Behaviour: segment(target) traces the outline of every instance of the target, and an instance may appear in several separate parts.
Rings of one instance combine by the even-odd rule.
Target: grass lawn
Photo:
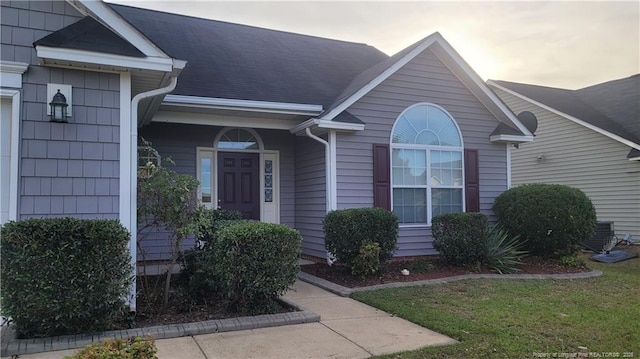
[[[585,261],[590,268],[603,271],[604,275],[598,278],[574,280],[470,280],[441,285],[392,289],[355,293],[353,298],[459,340],[460,344],[443,347],[428,348],[386,356],[390,358],[521,358],[541,357],[544,353],[577,354],[579,346],[587,347],[592,357],[611,355],[621,358],[628,357],[640,358],[640,258],[613,264],[601,264],[592,261],[585,256]]]

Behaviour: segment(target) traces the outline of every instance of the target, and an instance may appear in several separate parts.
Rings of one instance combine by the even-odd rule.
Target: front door
[[[259,154],[255,153],[223,152],[218,152],[218,206],[225,210],[236,210],[242,213],[243,217],[246,219],[260,220],[260,200],[259,169]]]

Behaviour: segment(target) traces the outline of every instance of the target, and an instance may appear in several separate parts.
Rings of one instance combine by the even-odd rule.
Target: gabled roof
[[[165,54],[154,44],[143,35],[136,30],[119,16],[105,3],[101,0],[66,0],[69,4],[82,14],[93,18],[104,26],[128,41],[132,45],[149,57],[163,58],[167,58],[166,52]]]
[[[54,47],[62,47],[70,49],[75,49],[135,57],[146,57],[143,53],[126,40],[125,40],[92,18],[87,16],[77,22],[34,42],[34,46],[40,45]]]
[[[361,72],[388,58],[385,54],[369,45],[328,39],[174,14],[113,4],[108,5],[170,56],[187,60],[188,64],[182,73],[174,95],[275,102],[315,104],[329,106],[351,79]]]
[[[559,115],[604,134],[633,148],[640,149],[640,75],[635,75],[627,78],[611,81],[577,90],[571,90],[495,80],[489,80],[487,84],[511,93],[527,101],[552,111]]]
[[[342,110],[334,111],[338,107],[343,104],[369,84],[403,58],[418,46],[423,43],[425,39],[422,39],[392,56],[367,69],[359,74],[351,81],[347,87],[343,89],[339,96],[335,100],[325,111],[323,115],[329,119],[333,119],[332,110],[336,116],[342,112]]]
[[[396,54],[361,73],[353,79],[349,85],[345,88],[332,105],[319,116],[323,120],[332,120],[378,85],[395,73],[396,71],[427,49],[431,49],[443,62],[467,87],[478,100],[499,120],[499,125],[491,135],[491,140],[499,142],[527,142],[532,140],[533,136],[511,111],[487,86],[473,70],[440,34],[436,32],[404,49]]]
[[[354,124],[357,129],[363,126],[362,122],[347,112],[348,107],[428,48],[445,64],[495,117],[501,124],[491,136],[491,141],[516,142],[531,141],[533,136],[438,32],[433,34],[390,57],[370,45],[334,40],[249,26],[100,2],[78,1],[79,8],[96,20],[88,18],[55,33],[37,42],[48,49],[66,49],[74,46],[81,50],[98,51],[102,45],[105,51],[132,54],[142,52],[150,62],[157,57],[150,53],[155,52],[162,57],[185,60],[187,64],[180,74],[180,81],[171,96],[186,99],[204,99],[238,101],[274,103],[289,106],[315,106],[321,108],[317,119],[328,127],[333,122]],[[129,33],[135,39],[127,45],[122,39],[130,39],[123,33]],[[105,37],[104,44],[91,42],[101,36]],[[106,34],[110,29],[114,34]]]

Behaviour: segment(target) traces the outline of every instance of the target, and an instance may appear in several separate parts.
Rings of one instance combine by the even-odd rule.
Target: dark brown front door
[[[240,211],[245,219],[249,219],[260,220],[259,172],[259,154],[255,153],[218,152],[218,205],[225,210],[235,210]]]

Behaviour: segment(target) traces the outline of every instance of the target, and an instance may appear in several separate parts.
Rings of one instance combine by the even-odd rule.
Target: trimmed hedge
[[[295,281],[299,270],[298,260],[300,255],[301,239],[299,232],[284,225],[249,221],[243,222],[220,228],[214,240],[212,250],[216,259],[217,277],[221,286],[221,293],[228,308],[234,311],[242,310],[257,313],[261,313],[269,309],[271,303],[279,296],[284,294]]]
[[[299,270],[298,259],[300,254],[301,236],[297,231],[283,225],[244,220],[219,220],[216,225],[216,230],[208,246],[203,250],[194,250],[186,251],[183,256],[183,267],[181,275],[187,286],[187,290],[194,299],[219,299],[232,311],[252,314],[268,312],[275,299],[282,294],[294,283]]]
[[[524,247],[531,255],[542,256],[560,257],[576,253],[579,249],[578,245],[583,239],[591,237],[594,233],[596,225],[596,211],[591,201],[583,192],[578,189],[563,185],[551,184],[526,184],[507,190],[496,198],[493,209],[501,225],[512,235],[519,235],[521,239],[525,241]]]
[[[378,272],[380,264],[379,254],[380,250],[379,244],[377,242],[364,244],[360,250],[359,255],[352,261],[351,266],[351,274],[358,277],[363,278],[372,274]]]
[[[193,299],[197,300],[217,295],[223,289],[217,275],[219,259],[213,249],[213,244],[219,230],[233,225],[251,221],[242,219],[240,212],[234,212],[218,210],[211,210],[212,214],[211,218],[216,218],[207,222],[206,235],[199,238],[198,239],[203,241],[203,245],[194,249],[184,251],[180,257],[181,267],[180,278],[187,292]]]
[[[18,337],[44,337],[112,329],[128,310],[124,302],[133,279],[128,244],[131,235],[116,220],[83,220],[71,218],[55,218],[51,219],[29,219],[24,221],[7,223],[0,229],[2,297],[2,315],[13,319]]]
[[[199,240],[204,242],[204,244],[211,242],[220,226],[224,226],[226,221],[237,221],[243,219],[241,212],[237,211],[231,211],[219,209],[210,209],[202,207],[196,212],[195,219],[195,228],[194,232]]]
[[[379,256],[380,262],[392,258],[397,248],[398,226],[398,217],[394,213],[382,208],[355,208],[353,209],[336,210],[328,213],[323,220],[323,228],[325,236],[325,246],[327,250],[335,255],[337,259],[350,267],[352,262],[359,254],[362,247],[367,244],[378,243],[380,249]]]
[[[432,226],[431,230],[434,238],[433,244],[434,248],[438,251],[442,260],[449,264],[459,266],[465,266],[476,265],[483,261],[485,252],[485,242],[487,233],[488,217],[481,213],[451,213],[434,217],[432,220]]]

